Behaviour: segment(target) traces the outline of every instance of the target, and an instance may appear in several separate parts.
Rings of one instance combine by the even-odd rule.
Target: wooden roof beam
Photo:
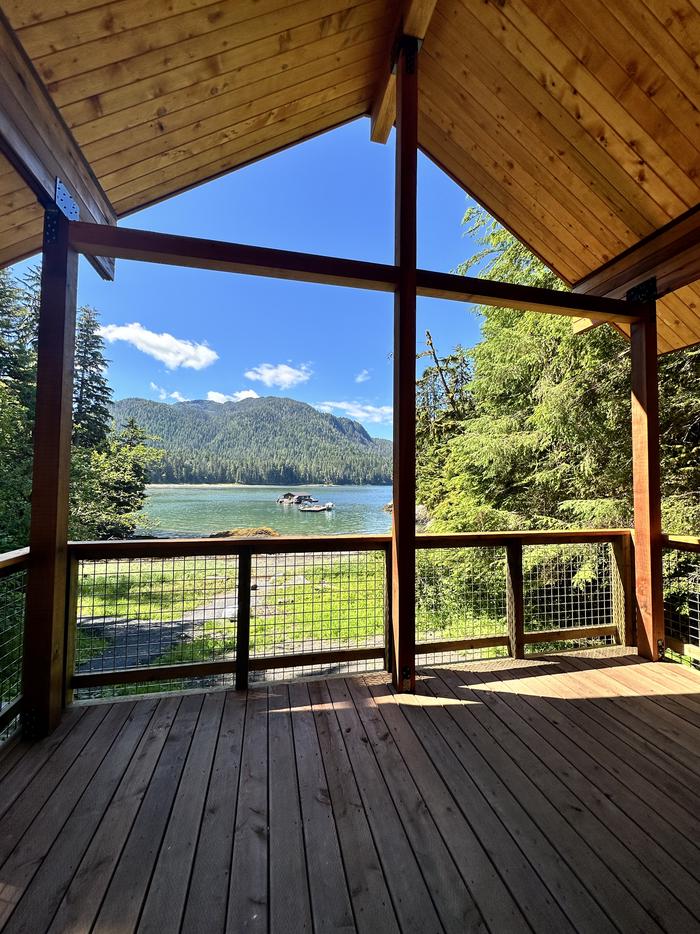
[[[402,4],[401,14],[392,35],[392,48],[386,50],[389,70],[382,80],[375,98],[371,114],[371,140],[375,142],[386,143],[396,117],[396,76],[395,72],[397,39],[401,34],[417,38],[421,41],[425,38],[437,0],[406,0]]]
[[[81,222],[71,222],[69,235],[71,245],[77,252],[148,262],[382,291],[394,293],[398,280],[397,266],[217,241]],[[605,321],[629,323],[650,318],[651,312],[648,304],[502,282],[425,270],[417,270],[417,294],[422,296],[577,317],[593,315]]]
[[[63,120],[8,22],[0,10],[0,150],[46,209],[57,206],[57,179],[61,182],[77,206],[81,216],[95,223],[112,225],[116,223],[115,211],[72,134]],[[103,278],[113,278],[114,262],[89,254],[88,257]]]
[[[656,278],[656,294],[659,298],[694,282],[700,278],[700,204],[653,233],[585,277],[575,284],[573,291],[578,294],[597,295],[622,299],[630,290],[652,278]],[[600,318],[590,317],[573,322],[574,333],[583,333],[604,323]]]

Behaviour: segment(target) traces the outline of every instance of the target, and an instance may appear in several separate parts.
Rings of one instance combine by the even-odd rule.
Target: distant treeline
[[[265,397],[222,404],[204,401],[167,404],[133,397],[114,403],[114,417],[119,424],[133,417],[151,435],[159,439],[154,443],[163,449],[163,459],[153,470],[151,478],[154,482],[189,483],[212,483],[295,484],[299,483],[386,484],[391,482],[391,443],[383,439],[373,439],[358,422],[320,412],[307,404],[286,398]]]

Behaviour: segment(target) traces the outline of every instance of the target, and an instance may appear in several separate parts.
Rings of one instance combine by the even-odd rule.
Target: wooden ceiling
[[[427,153],[571,285],[700,202],[700,0],[437,0],[420,56],[420,144]],[[120,216],[369,112],[386,75],[400,3],[377,0],[129,0],[0,0],[0,5]],[[41,209],[6,162],[0,166],[0,265],[37,251],[40,241]],[[691,284],[662,299],[659,309],[659,351],[700,343],[700,286]]]

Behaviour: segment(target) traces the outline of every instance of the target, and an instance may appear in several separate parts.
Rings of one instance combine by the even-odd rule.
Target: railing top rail
[[[75,558],[99,560],[123,558],[150,558],[231,555],[245,553],[266,554],[384,550],[391,544],[391,537],[386,535],[352,535],[352,536],[241,538],[143,539],[79,542],[69,542],[69,551]],[[416,536],[416,548],[483,547],[505,545],[509,543],[532,544],[574,544],[619,540],[630,535],[629,529],[597,529],[593,530],[559,530],[455,533],[447,534],[420,534]]]
[[[700,553],[700,538],[692,536],[664,535],[663,540],[664,546],[679,550]]]
[[[0,576],[11,573],[19,569],[24,566],[28,565],[30,552],[28,547],[22,548],[0,554]]]
[[[228,555],[250,552],[262,554],[384,550],[391,544],[390,536],[326,536],[328,537],[216,538],[169,539],[141,539],[106,541],[69,542],[69,552],[75,557],[85,559],[186,557]]]
[[[547,530],[451,533],[447,534],[422,534],[417,536],[417,546],[426,548],[499,546],[511,543],[527,545],[548,544],[571,544],[603,542],[610,542],[629,537],[630,529],[577,529],[575,530]]]

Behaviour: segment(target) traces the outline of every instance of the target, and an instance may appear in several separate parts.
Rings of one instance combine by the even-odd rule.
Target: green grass
[[[156,618],[168,623],[177,620],[187,612],[214,600],[216,596],[235,590],[237,583],[236,562],[213,558],[192,558],[188,559],[143,559],[131,562],[120,561],[89,563],[79,580],[78,605],[78,617],[94,617],[111,616],[143,619]]]

